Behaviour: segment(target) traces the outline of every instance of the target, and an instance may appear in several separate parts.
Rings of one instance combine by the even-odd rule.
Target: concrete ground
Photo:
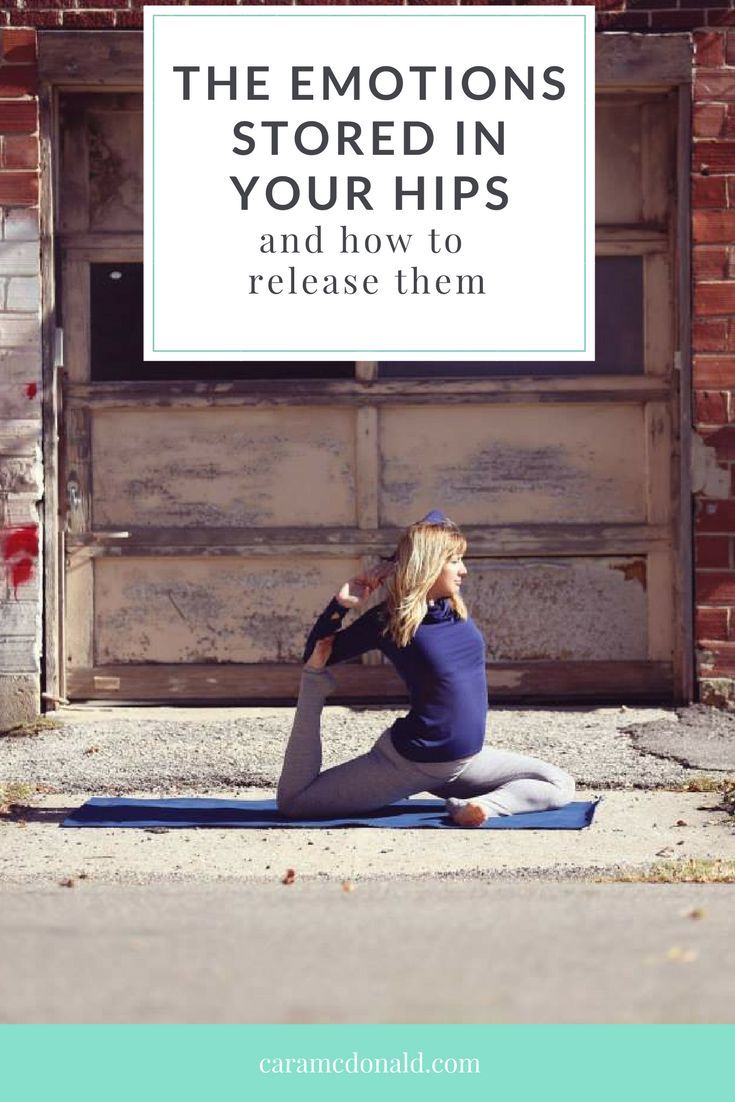
[[[27,735],[0,737],[0,782],[27,782],[45,788],[0,829],[0,883],[42,883],[84,874],[88,879],[130,883],[165,880],[271,880],[294,868],[299,876],[357,880],[411,876],[579,876],[622,867],[639,868],[662,859],[694,858],[735,860],[735,832],[717,791],[681,791],[691,780],[717,788],[735,767],[734,721],[713,709],[666,710],[657,708],[491,709],[487,740],[500,747],[534,754],[565,767],[578,780],[580,798],[602,798],[592,828],[581,831],[505,831],[350,829],[196,830],[58,829],[65,815],[91,795],[197,795],[236,798],[272,798],[293,714],[293,709],[76,707],[55,713],[58,728]],[[365,751],[398,713],[394,710],[329,707],[323,718],[324,768]],[[720,768],[700,768],[690,746],[688,764],[666,757],[666,736],[680,759],[682,729],[690,740],[699,725],[699,742]],[[643,746],[648,728],[656,734],[652,753]]]
[[[735,827],[718,790],[734,770],[732,730],[711,709],[678,711],[644,708],[493,709],[488,734],[493,744],[539,755],[569,769],[581,784],[579,798],[602,798],[592,827],[582,831],[354,830],[60,829],[65,814],[94,794],[272,797],[290,725],[291,709],[66,708],[64,709],[58,729],[0,737],[0,783],[29,782],[42,790],[0,821],[0,942],[5,998],[0,1021],[239,1021],[248,1022],[575,1021],[708,1022],[732,1020],[726,977],[731,974],[735,884],[610,883],[623,872],[635,878],[660,862],[735,861]],[[325,767],[364,751],[397,713],[391,711],[329,707],[324,718]]]

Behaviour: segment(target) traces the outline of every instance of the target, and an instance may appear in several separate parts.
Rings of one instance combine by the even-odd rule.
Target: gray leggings
[[[483,795],[482,803],[495,815],[507,815],[562,807],[572,800],[575,786],[572,778],[562,770],[538,759],[514,753],[486,748],[474,756],[449,762],[417,762],[404,758],[393,745],[388,728],[367,753],[323,772],[320,721],[325,698],[335,684],[330,671],[303,670],[296,714],[277,790],[278,811],[290,818],[326,818],[375,810],[393,802],[424,791],[443,798],[454,797],[462,799]]]

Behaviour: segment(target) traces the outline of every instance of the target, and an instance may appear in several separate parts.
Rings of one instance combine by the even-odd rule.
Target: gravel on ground
[[[0,782],[22,782],[44,785],[52,790],[69,793],[123,794],[141,790],[153,793],[275,787],[293,717],[293,708],[74,707],[52,713],[60,727],[30,735],[0,736]],[[492,707],[488,719],[486,744],[531,755],[556,763],[573,775],[579,784],[604,788],[664,788],[678,786],[692,777],[692,768],[663,756],[660,729],[676,730],[688,711],[658,708],[606,707],[552,708]],[[402,712],[393,709],[328,706],[323,717],[324,769],[368,750],[375,740]],[[650,754],[642,734],[649,727],[660,732]]]

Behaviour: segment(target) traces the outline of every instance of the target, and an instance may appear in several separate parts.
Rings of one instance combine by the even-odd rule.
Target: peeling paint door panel
[[[313,621],[322,609],[325,595],[339,587],[346,572],[356,573],[359,563],[348,559],[335,561],[290,556],[272,556],[265,558],[133,559],[101,559],[96,566],[94,599],[97,621],[95,640],[95,666],[123,663],[228,663],[299,662],[304,650],[304,624]]]
[[[576,558],[470,561],[466,592],[474,617],[486,637],[489,661],[574,660],[617,661],[646,659],[648,653],[646,575],[646,559]]]
[[[504,524],[529,522],[596,521],[632,522],[646,519],[643,408],[639,405],[584,405],[542,404],[520,405],[432,408],[404,406],[384,409],[381,418],[381,520],[388,524],[403,525],[408,510],[419,515],[439,501],[459,524]]]
[[[349,409],[310,410],[294,406],[275,410],[231,409],[109,411],[96,411],[91,425],[94,462],[93,525],[99,528],[117,526],[222,527],[350,525],[355,522],[355,414]]]

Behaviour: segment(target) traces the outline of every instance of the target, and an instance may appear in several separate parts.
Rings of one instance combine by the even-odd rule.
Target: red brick
[[[9,97],[35,95],[38,88],[38,78],[36,65],[2,65],[0,69],[0,97]]]
[[[6,29],[1,32],[2,38],[2,44],[0,50],[0,55],[7,63],[20,63],[34,61],[36,56],[36,34],[35,30]]]
[[[117,12],[116,28],[137,29],[143,29],[143,16],[142,12]]]
[[[650,25],[652,31],[686,31],[704,27],[706,22],[705,12],[696,10],[690,11],[671,11],[651,12]]]
[[[730,495],[735,497],[735,466],[731,466],[730,472],[731,476],[731,480]]]
[[[62,18],[64,28],[89,29],[107,29],[115,26],[116,16],[115,11],[64,11]]]
[[[723,26],[721,27],[735,26],[735,11],[729,10],[710,10],[708,14],[708,22],[710,27]]]
[[[694,34],[695,56],[695,65],[702,67],[710,67],[719,68],[724,64],[725,46],[725,32],[699,31]]]
[[[700,424],[726,425],[729,421],[728,393],[719,391],[699,391],[694,391],[694,407],[695,423]]]
[[[692,203],[695,208],[699,209],[710,208],[723,209],[728,206],[727,178],[723,176],[708,177],[697,175],[692,177]]]
[[[646,13],[641,12],[639,13],[619,12],[621,13],[607,13],[602,22],[603,18],[598,16],[601,29],[613,31],[644,31],[648,29],[650,25],[650,16]]]
[[[735,65],[735,32],[727,32],[726,40],[725,61],[727,65]]]
[[[729,426],[724,426],[710,430],[700,430],[699,434],[704,441],[707,447],[714,449],[717,460],[722,462],[735,461],[735,427]]]
[[[696,73],[694,85],[694,102],[717,101],[735,101],[735,72],[724,72],[716,70],[700,70]]]
[[[21,102],[17,101],[0,103],[0,133],[34,133],[37,129],[37,105],[33,102]]]
[[[693,249],[693,270],[695,279],[699,281],[706,280],[725,280],[728,276],[728,248],[721,246],[698,246]]]
[[[695,570],[695,591],[697,604],[708,604],[713,603],[718,604],[735,602],[735,571],[731,570],[725,571],[711,571]]]
[[[11,11],[9,14],[9,21],[11,25],[43,27],[57,27],[61,25],[61,11],[23,11]]]
[[[729,315],[735,313],[735,283],[729,282],[707,282],[694,285],[694,314],[699,318],[703,317]]]
[[[719,212],[701,211],[694,211],[692,221],[693,239],[696,244],[709,244],[718,243],[729,244],[735,241],[735,211],[728,210]]]
[[[628,0],[627,4],[627,8],[631,10],[638,10],[645,9],[646,11],[670,9],[677,7],[677,0]]]
[[[38,201],[38,179],[37,174],[29,172],[0,172],[0,205],[11,206],[29,206],[36,205]]]
[[[696,639],[726,640],[728,636],[729,609],[725,608],[701,607],[696,609],[695,632]]]
[[[692,346],[695,352],[720,352],[726,350],[728,346],[728,323],[723,320],[708,320],[694,320],[692,327]],[[700,362],[706,364],[707,358],[700,357]]]
[[[731,173],[735,172],[735,141],[719,140],[703,140],[694,142],[693,155],[693,167],[695,171],[701,171],[713,174]]]
[[[693,133],[696,138],[717,138],[723,136],[727,112],[727,105],[723,104],[705,103],[694,106],[693,115]]]
[[[700,671],[711,676],[731,676],[735,670],[735,643],[716,640],[715,639],[698,641],[700,652],[698,656]]]
[[[697,533],[713,533],[730,534],[735,533],[735,500],[710,500],[699,498],[697,502],[697,512],[695,520],[695,528]]]
[[[33,11],[53,9],[71,8],[75,6],[74,0],[24,0],[24,9]],[[95,7],[103,5],[91,0]]]
[[[701,568],[730,568],[730,536],[697,536],[695,542],[695,561],[697,566]]]
[[[38,139],[34,136],[27,136],[7,135],[3,140],[3,166],[10,169],[23,168],[38,169],[39,161],[39,154]]]
[[[693,375],[695,388],[705,390],[730,389],[735,387],[735,357],[720,357],[695,355],[694,360]]]

